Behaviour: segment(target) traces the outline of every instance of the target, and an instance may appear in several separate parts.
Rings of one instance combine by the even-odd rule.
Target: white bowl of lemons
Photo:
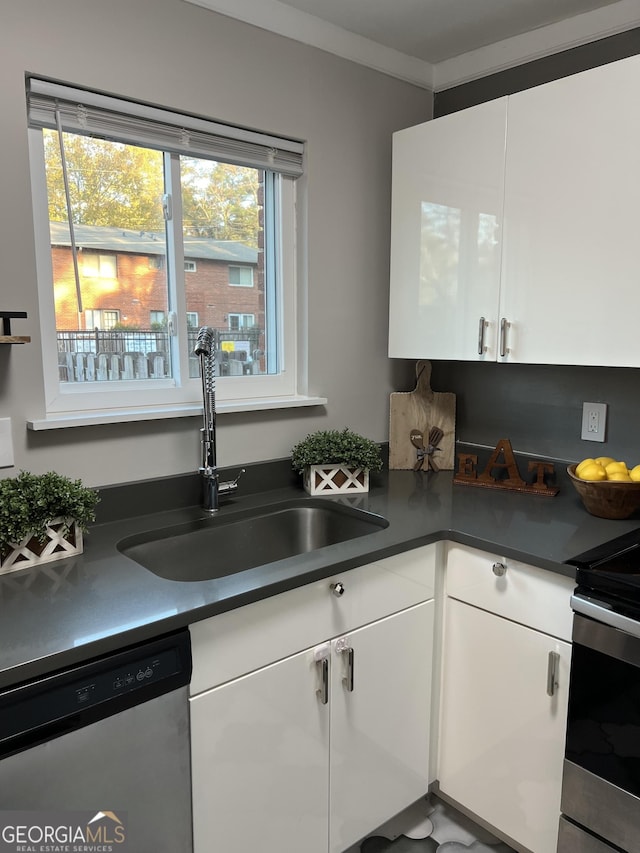
[[[567,472],[587,511],[598,517],[614,519],[630,518],[640,507],[640,464],[629,469],[626,462],[607,457],[586,458],[579,463],[568,466]]]

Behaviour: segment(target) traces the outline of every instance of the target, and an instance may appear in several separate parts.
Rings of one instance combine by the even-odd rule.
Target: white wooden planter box
[[[62,518],[57,518],[52,520],[46,530],[46,539],[43,543],[29,536],[19,543],[13,543],[13,549],[5,556],[0,558],[0,575],[22,569],[40,565],[82,553],[83,549],[83,539],[82,532],[75,521],[69,521]]]
[[[360,468],[350,468],[337,465],[313,465],[305,468],[303,481],[305,490],[311,495],[325,495],[346,494],[367,492],[369,488],[369,470]]]

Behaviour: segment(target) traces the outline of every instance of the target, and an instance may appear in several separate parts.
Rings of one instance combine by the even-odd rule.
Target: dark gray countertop
[[[563,470],[558,473],[559,494],[554,498],[452,484],[453,472],[421,473],[394,471],[377,476],[369,495],[339,499],[387,517],[390,526],[373,534],[220,579],[201,582],[178,582],[161,579],[117,551],[116,543],[124,537],[146,530],[163,528],[204,516],[199,507],[188,507],[94,525],[86,539],[83,555],[0,576],[0,688],[51,672],[89,658],[162,634],[224,611],[423,544],[448,539],[568,575],[574,572],[564,561],[640,526],[640,520],[609,521],[593,517],[585,511]],[[306,497],[302,489],[291,486],[236,497],[222,507],[219,518],[257,506]]]

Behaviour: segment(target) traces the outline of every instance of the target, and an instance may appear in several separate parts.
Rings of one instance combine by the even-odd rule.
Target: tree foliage
[[[154,150],[66,133],[64,137],[65,156],[74,224],[123,227],[135,230],[157,231],[163,229],[162,196],[164,189],[162,154]],[[68,221],[61,160],[57,134],[45,131],[45,154],[49,208],[50,221]]]
[[[258,220],[258,170],[250,168],[192,158],[181,158],[181,177],[183,204],[183,220],[185,233],[191,236],[205,236],[223,240],[234,240],[257,248]]]
[[[163,153],[155,150],[68,133],[64,133],[64,145],[72,213],[74,224],[108,226],[147,231],[163,231],[162,197],[164,192]],[[184,233],[188,236],[202,236],[235,241],[258,247],[259,207],[258,202],[259,172],[255,169],[189,157],[181,157],[181,183]],[[57,132],[44,130],[44,141],[50,221],[68,221],[60,152]]]

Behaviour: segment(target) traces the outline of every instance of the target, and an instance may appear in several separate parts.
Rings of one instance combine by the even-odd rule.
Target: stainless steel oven
[[[578,588],[572,598],[574,614],[573,643],[567,729],[558,848],[558,853],[640,853],[640,531],[619,538],[604,548],[596,549],[576,558]]]

